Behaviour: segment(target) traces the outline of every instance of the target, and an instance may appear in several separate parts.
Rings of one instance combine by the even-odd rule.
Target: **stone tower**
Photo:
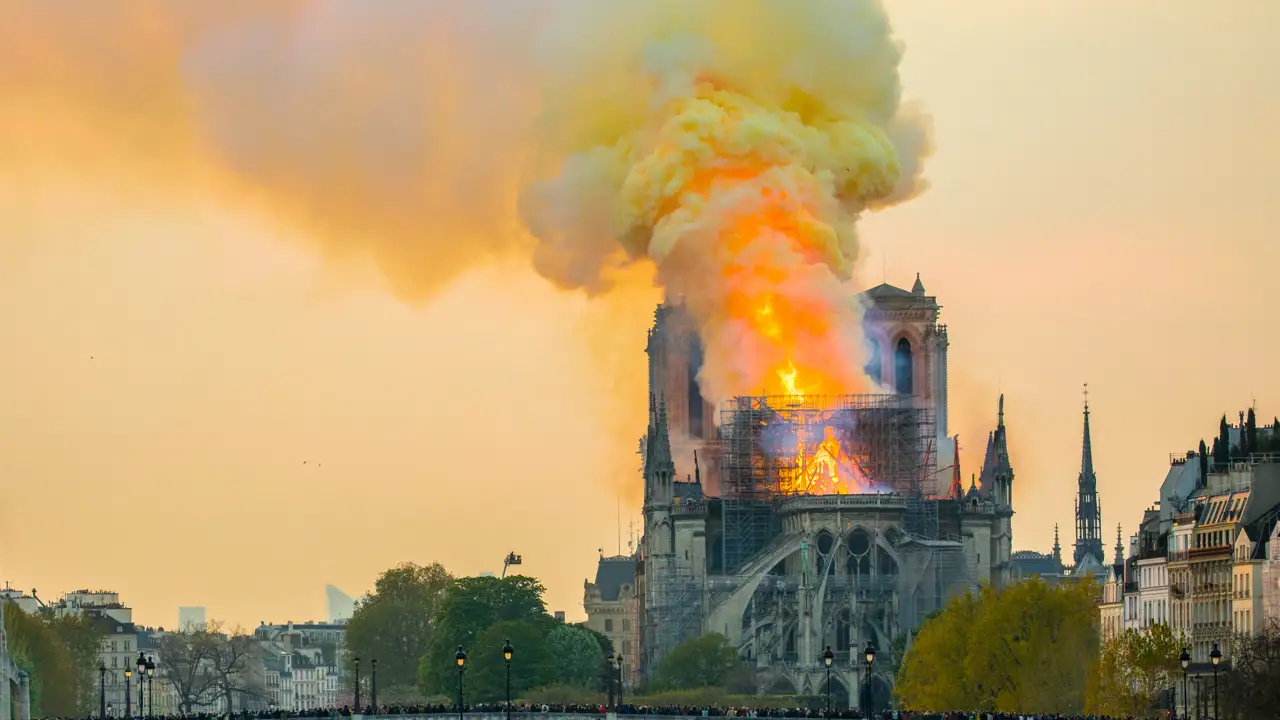
[[[657,400],[650,394],[650,418],[645,443],[644,484],[645,554],[655,556],[674,553],[673,528],[670,516],[674,495],[675,467],[671,452],[666,404]]]
[[[1076,538],[1074,552],[1074,562],[1079,567],[1086,556],[1091,556],[1099,567],[1104,563],[1104,552],[1101,537],[1101,514],[1092,454],[1090,426],[1090,411],[1088,402],[1086,385],[1084,409],[1084,419],[1081,469],[1078,478],[1078,494],[1076,504]]]
[[[999,587],[1012,581],[1012,569],[1010,564],[1012,553],[1012,487],[1014,476],[1007,445],[1007,430],[1004,420],[1004,398],[1001,394],[998,401],[998,418],[996,430],[990,434],[980,480],[981,491],[995,506],[997,518],[992,531],[990,555],[994,561],[992,581]]]

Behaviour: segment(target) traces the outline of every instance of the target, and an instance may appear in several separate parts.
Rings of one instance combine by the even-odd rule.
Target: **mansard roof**
[[[616,556],[607,558],[603,557],[599,560],[594,584],[600,593],[601,600],[608,602],[613,602],[620,599],[623,585],[635,586],[637,564],[634,557]]]

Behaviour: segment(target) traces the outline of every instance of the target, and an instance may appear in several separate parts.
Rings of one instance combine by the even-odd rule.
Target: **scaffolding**
[[[688,564],[679,562],[674,554],[666,553],[646,557],[643,628],[645,675],[656,678],[657,666],[663,657],[684,640],[697,636],[701,632],[702,594],[697,577]]]
[[[722,405],[720,423],[720,486],[723,505],[723,570],[733,574],[781,532],[776,507],[780,498],[795,494],[900,493],[914,504],[908,513],[907,532],[927,537],[937,537],[936,480],[931,466],[934,413],[909,396],[882,394],[828,396],[742,396]],[[843,477],[835,481],[828,466],[838,466]]]

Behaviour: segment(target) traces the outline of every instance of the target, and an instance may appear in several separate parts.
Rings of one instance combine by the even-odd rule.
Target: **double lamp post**
[[[136,666],[138,677],[138,717],[154,714],[154,693],[153,682],[156,666],[154,659],[140,652],[136,662]],[[124,718],[133,717],[132,700],[132,680],[133,670],[130,666],[124,669],[125,681],[124,686],[126,698]],[[107,672],[105,665],[100,663],[99,671],[100,679],[100,717],[106,718],[110,711],[110,705],[106,702],[105,683],[105,676]]]
[[[871,670],[876,656],[876,647],[869,641],[864,651],[865,669],[865,680],[860,684],[860,688],[865,686],[865,692],[860,691],[859,702],[859,710],[867,710],[862,705],[869,704]],[[831,670],[834,660],[834,654],[830,646],[827,646],[822,657],[827,672],[826,693],[826,716],[831,717],[831,689],[832,685]],[[869,699],[867,703],[862,702],[865,695]]]
[[[465,710],[464,697],[464,685],[463,678],[468,657],[462,645],[458,645],[455,660],[458,671],[458,714],[459,720],[463,720]],[[511,719],[511,661],[515,650],[507,637],[502,648],[502,653],[505,665],[506,679],[506,697],[505,710],[507,720]]]
[[[354,704],[356,710],[361,710],[360,660],[359,656],[353,657],[355,677]],[[377,664],[376,658],[371,661],[372,670],[371,683],[371,709],[373,715],[377,715],[378,702],[377,701],[377,682],[376,678]]]
[[[1213,672],[1214,687],[1213,696],[1213,715],[1215,719],[1219,717],[1218,694],[1218,669],[1223,657],[1218,643],[1214,642],[1209,656]],[[1183,718],[1189,718],[1188,700],[1189,696],[1188,678],[1187,674],[1191,659],[1190,654],[1185,646],[1180,655],[1179,660],[1183,673]]]

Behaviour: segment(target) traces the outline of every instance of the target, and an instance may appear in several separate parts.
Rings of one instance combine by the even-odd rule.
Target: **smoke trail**
[[[689,303],[707,348],[702,380],[712,398],[760,389],[848,391],[861,383],[856,313],[847,284],[859,253],[854,223],[862,211],[909,198],[921,189],[920,161],[928,152],[928,124],[901,107],[897,68],[901,53],[879,3],[868,0],[730,0],[619,2],[516,0],[499,3],[286,1],[175,2],[124,0],[106,5],[53,0],[8,0],[0,35],[0,174],[32,186],[56,176],[160,199],[177,192],[258,211],[310,237],[326,255],[373,257],[402,298],[423,300],[457,275],[499,257],[531,254],[537,271],[564,286],[604,293],[627,264],[653,261],[660,284]]]

